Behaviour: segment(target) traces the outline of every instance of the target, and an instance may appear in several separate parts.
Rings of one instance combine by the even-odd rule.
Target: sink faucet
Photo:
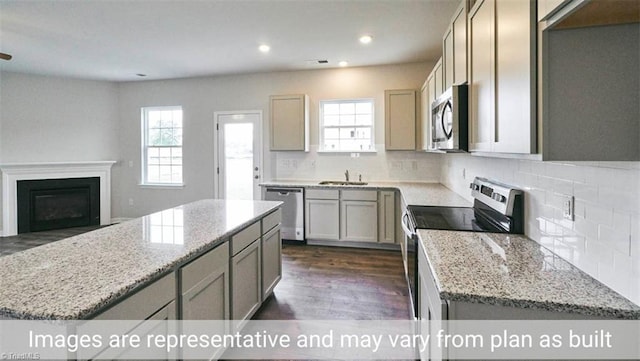
[[[347,169],[344,174],[345,174],[345,178],[346,182],[349,182],[349,172]]]

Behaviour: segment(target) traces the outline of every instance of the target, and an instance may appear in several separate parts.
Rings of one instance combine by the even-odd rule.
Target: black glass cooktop
[[[488,232],[504,232],[505,230],[487,220],[483,214],[475,208],[469,207],[451,207],[429,206],[409,206],[408,208],[416,229],[427,229],[446,230],[465,231]]]

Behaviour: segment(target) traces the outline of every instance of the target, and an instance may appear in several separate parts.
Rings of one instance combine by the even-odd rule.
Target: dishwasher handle
[[[287,196],[291,193],[301,193],[303,189],[297,188],[267,188],[266,191],[268,193],[277,193],[282,196]]]

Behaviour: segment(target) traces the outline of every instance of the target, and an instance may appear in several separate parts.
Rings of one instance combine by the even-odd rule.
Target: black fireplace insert
[[[94,177],[83,178],[48,179],[40,180],[22,180],[17,182],[17,207],[18,233],[23,233],[83,226],[100,225],[100,177]]]

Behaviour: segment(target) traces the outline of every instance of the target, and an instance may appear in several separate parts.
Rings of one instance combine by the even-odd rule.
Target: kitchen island
[[[241,245],[248,247],[265,240],[265,232],[278,236],[276,262],[280,262],[279,245],[280,202],[208,200],[201,200],[107,227],[0,258],[0,318],[27,319],[90,319],[122,303],[130,296],[139,293],[160,281],[164,283],[167,292],[179,299],[176,295],[176,283],[184,267],[221,246],[225,247],[221,260],[227,264],[234,255],[227,251],[233,249],[227,244],[237,239],[236,249]],[[270,268],[281,269],[279,264]]]

